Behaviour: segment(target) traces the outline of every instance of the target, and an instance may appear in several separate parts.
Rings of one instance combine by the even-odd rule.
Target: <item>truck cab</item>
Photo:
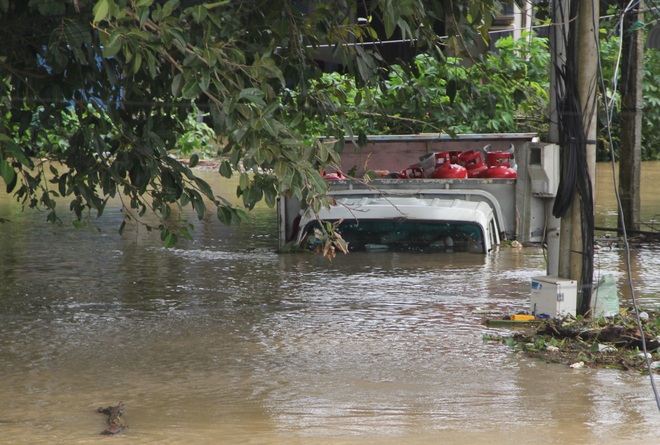
[[[314,229],[318,228],[321,221],[337,223],[336,230],[348,244],[349,251],[365,251],[369,252],[384,251],[411,252],[462,252],[487,253],[500,242],[498,224],[492,208],[485,202],[450,199],[430,195],[418,196],[414,194],[389,193],[384,195],[382,191],[378,195],[358,194],[335,198],[335,204],[324,209],[317,215],[307,211],[301,217],[296,239],[302,248],[313,248],[317,242]]]

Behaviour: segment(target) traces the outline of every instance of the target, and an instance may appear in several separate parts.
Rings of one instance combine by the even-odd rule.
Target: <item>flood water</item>
[[[118,206],[108,207],[103,218],[82,230],[45,223],[45,214],[21,209],[0,191],[0,217],[10,221],[0,224],[0,444],[193,444],[650,444],[660,438],[660,417],[647,376],[611,370],[572,369],[564,365],[548,364],[515,354],[505,346],[482,343],[483,334],[508,332],[485,327],[475,309],[528,310],[530,278],[545,274],[545,260],[541,248],[512,249],[504,247],[490,255],[355,253],[328,261],[316,255],[278,254],[274,211],[261,207],[244,226],[227,228],[211,217],[196,223],[195,242],[184,242],[174,249],[163,249],[158,235],[133,227],[117,235],[122,216]],[[660,303],[660,257],[652,245],[632,251],[634,288],[642,306],[657,307]],[[596,254],[596,274],[615,274],[623,300],[628,297],[623,251],[606,245]],[[615,226],[616,213],[608,165],[598,165],[597,224]],[[95,408],[125,402],[128,430],[113,438],[103,437],[104,417]],[[660,212],[660,196],[649,188],[643,196],[644,220]],[[644,184],[658,184],[660,163],[644,164]],[[220,188],[219,176],[209,174],[206,178]]]

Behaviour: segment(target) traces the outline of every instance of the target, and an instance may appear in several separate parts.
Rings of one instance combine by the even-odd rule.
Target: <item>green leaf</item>
[[[239,95],[239,99],[245,99],[251,102],[261,105],[266,105],[263,99],[265,95],[261,89],[255,88],[247,88],[242,90]]]
[[[8,189],[9,189],[10,184],[15,183],[16,178],[16,174],[14,170],[11,166],[8,161],[4,160],[0,162],[0,175],[3,179]],[[10,193],[10,190],[7,190],[7,193]]]
[[[180,198],[180,203],[182,207],[183,207],[187,206],[190,202],[190,198],[188,194],[183,192]]]
[[[193,154],[190,159],[189,163],[189,167],[192,168],[196,167],[198,165],[199,161],[199,155],[197,154]]]
[[[231,178],[233,174],[233,170],[229,161],[225,160],[223,161],[222,161],[220,165],[219,172],[223,177],[227,178]]]
[[[312,171],[310,175],[310,179],[312,180],[312,184],[314,187],[316,191],[325,191],[327,188],[327,184],[319,172],[315,171]]]
[[[171,92],[173,96],[178,97],[181,95],[181,92],[184,78],[182,74],[178,73],[173,77],[171,87]]]
[[[178,240],[178,239],[177,235],[169,231],[164,240],[164,246],[169,249],[175,246]]]
[[[386,8],[383,12],[383,16],[385,28],[385,35],[389,39],[393,34],[395,30],[396,24],[399,20],[398,11],[394,8]]]
[[[369,79],[370,75],[370,67],[368,61],[365,57],[360,57],[358,56],[356,60],[357,65],[360,76],[363,80]]]
[[[301,112],[297,112],[290,124],[291,127],[297,127],[302,121],[303,117],[303,113]]]
[[[93,22],[97,23],[103,20],[107,17],[109,10],[109,0],[99,0],[96,4],[93,9],[93,13],[94,17]]]
[[[193,237],[191,233],[191,230],[194,230],[194,225],[190,224],[187,226],[182,227],[180,231],[181,233],[184,237],[185,238],[191,241],[193,241]],[[188,228],[189,226],[190,228],[190,229]]]
[[[187,43],[186,39],[184,35],[181,31],[180,29],[173,28],[169,28],[168,30],[167,28],[167,33],[172,37],[175,44],[180,50],[185,50]]]
[[[206,211],[206,206],[204,201],[201,195],[197,190],[191,189],[187,189],[191,204],[194,210],[196,211],[198,219],[201,220],[204,218]]]
[[[220,221],[226,225],[228,225],[232,223],[233,217],[232,218],[233,213],[231,209],[225,206],[218,206],[217,211],[217,216]]]
[[[215,8],[219,6],[223,6],[229,4],[231,0],[222,0],[224,1],[220,1],[210,4],[205,4],[204,7],[208,8],[206,9],[211,9]]]
[[[195,183],[198,188],[207,198],[211,200],[215,200],[213,195],[213,191],[211,187],[206,181],[201,178],[195,176],[194,181]]]
[[[26,156],[26,155],[22,148],[6,135],[4,134],[0,134],[0,142],[4,142],[4,145],[6,148],[10,157],[12,157],[22,164],[30,169],[34,167],[34,164],[30,158]]]
[[[141,7],[143,8],[138,7],[137,12],[140,18],[139,21],[140,27],[143,27],[146,23],[149,18],[149,16],[150,12],[149,7]]]
[[[247,189],[249,186],[250,178],[249,180],[249,175],[246,173],[241,173],[239,180],[239,189],[243,191]]]
[[[203,22],[206,18],[208,14],[208,8],[204,5],[200,5],[193,7],[193,8],[192,12],[193,18],[197,23],[199,23]]]
[[[278,179],[282,180],[287,177],[289,176],[290,168],[287,163],[284,162],[280,160],[275,163],[275,174]]]
[[[161,209],[161,215],[163,220],[168,220],[171,215],[171,208],[169,205],[165,204]]]
[[[202,91],[207,91],[209,87],[211,79],[210,74],[211,73],[207,70],[202,73],[201,79],[199,83],[199,86]]]
[[[275,189],[271,187],[268,187],[264,189],[264,200],[266,204],[269,208],[273,208],[275,206],[277,198],[277,194]]]
[[[169,17],[176,8],[177,8],[179,4],[179,0],[168,0],[163,7],[163,16],[165,17]]]
[[[194,99],[198,97],[201,92],[198,82],[194,79],[190,79],[184,86],[181,92],[182,97],[186,99]]]
[[[106,198],[103,200],[96,206],[97,210],[97,218],[100,218],[103,214],[105,208],[109,199],[110,198]]]
[[[319,160],[324,163],[327,161],[329,154],[328,156],[328,151],[327,147],[325,143],[322,143],[318,144],[319,149],[318,154]]]
[[[268,119],[267,120],[266,118],[261,120],[263,127],[271,136],[276,137],[278,136],[277,121],[273,119],[272,122]]]
[[[142,62],[142,56],[140,53],[136,53],[135,58],[133,62],[133,73],[136,74],[139,72]]]
[[[110,36],[103,44],[103,57],[108,58],[114,57],[121,49],[123,40],[123,34],[118,31],[114,31]]]

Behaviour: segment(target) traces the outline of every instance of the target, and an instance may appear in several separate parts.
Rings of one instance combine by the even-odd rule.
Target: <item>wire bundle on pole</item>
[[[581,295],[579,313],[586,314],[590,310],[594,263],[594,210],[593,193],[587,157],[587,146],[588,140],[585,129],[587,125],[585,118],[590,118],[594,113],[587,113],[581,108],[580,93],[577,82],[577,57],[575,50],[579,47],[577,27],[577,19],[578,1],[571,2],[569,19],[570,27],[567,34],[565,27],[561,27],[564,46],[567,52],[565,64],[556,64],[557,89],[558,124],[560,144],[562,151],[562,173],[552,214],[558,218],[563,217],[573,204],[580,205],[581,218],[582,264],[580,281]],[[564,22],[564,12],[561,6],[558,10],[562,22]],[[576,193],[579,198],[577,204],[575,200]],[[587,102],[595,105],[595,100]]]

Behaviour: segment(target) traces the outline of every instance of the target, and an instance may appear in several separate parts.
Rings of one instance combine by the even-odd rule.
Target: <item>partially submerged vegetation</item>
[[[565,364],[573,367],[608,368],[640,372],[648,372],[649,366],[654,370],[660,370],[660,311],[640,311],[639,317],[644,337],[638,328],[637,314],[632,310],[623,310],[616,317],[600,318],[566,317],[562,319],[546,319],[527,325],[527,329],[507,335],[488,334],[484,335],[484,342],[497,342],[506,344],[513,350],[548,362]],[[645,356],[642,338],[645,342],[647,358]]]

